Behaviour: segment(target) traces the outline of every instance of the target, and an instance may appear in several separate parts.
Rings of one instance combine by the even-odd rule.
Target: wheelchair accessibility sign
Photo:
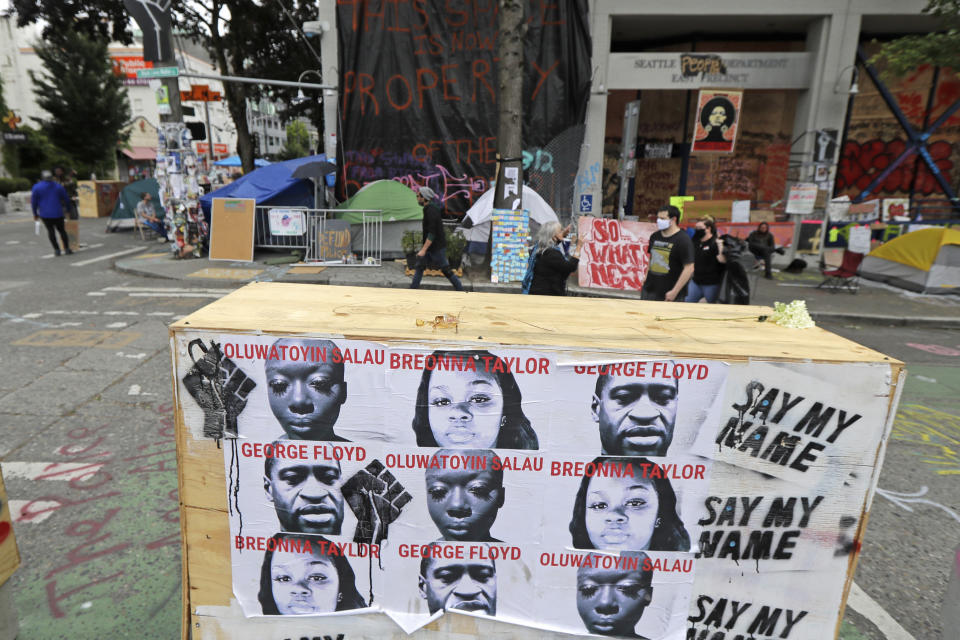
[[[593,194],[582,194],[580,197],[580,204],[579,209],[580,213],[585,213],[593,211]]]

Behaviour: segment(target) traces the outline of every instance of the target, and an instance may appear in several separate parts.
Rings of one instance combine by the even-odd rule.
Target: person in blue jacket
[[[53,175],[48,169],[41,172],[41,180],[33,186],[31,193],[31,206],[35,222],[42,219],[55,252],[55,256],[61,256],[61,250],[56,239],[55,231],[59,233],[66,254],[72,254],[65,228],[65,220],[64,211],[70,209],[70,199],[64,187],[53,180]]]

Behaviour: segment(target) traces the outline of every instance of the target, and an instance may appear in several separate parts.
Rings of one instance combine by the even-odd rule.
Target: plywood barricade
[[[597,619],[591,562],[638,571],[618,609],[634,611],[629,632],[656,639],[742,637],[817,640],[835,636],[844,609],[902,380],[903,363],[820,329],[793,330],[766,321],[772,310],[755,306],[689,305],[632,301],[253,283],[172,324],[183,557],[183,638],[302,638],[424,638],[461,636],[550,638],[573,634],[623,635],[623,622]],[[423,483],[441,453],[415,438],[410,420],[421,403],[436,444],[449,436],[440,417],[469,410],[477,421],[503,401],[495,449],[468,463],[506,465],[498,485],[486,489],[501,500],[481,538],[457,538],[457,528],[429,503],[446,495]],[[338,570],[337,606],[343,608],[347,576],[360,602],[387,610],[312,616],[265,615],[264,591],[279,610],[285,593],[262,544],[282,528],[308,540],[336,540],[353,571]],[[578,507],[573,494],[600,492],[595,470],[615,468],[646,477],[629,488],[655,490],[658,504],[652,538],[623,537],[590,527],[597,501]],[[274,481],[261,456],[309,459],[318,465],[335,452],[341,516],[284,519]],[[410,560],[409,550],[437,547],[489,557],[495,589],[474,594],[469,615],[430,613],[434,561]],[[282,396],[301,383],[282,367],[319,362],[334,353],[346,373],[325,372],[308,382],[343,406],[334,424],[342,442],[278,440],[303,424],[284,421]],[[611,394],[620,386],[671,411],[657,410],[671,437],[660,430],[616,431]],[[486,367],[486,391],[458,397],[454,383],[422,383],[429,399],[416,400],[418,384],[459,363],[457,350],[482,350],[471,366]],[[503,378],[490,373],[505,364],[524,397],[517,401],[535,434],[533,447],[507,443],[502,439],[512,401]],[[388,498],[396,508],[371,514],[357,498]],[[357,479],[372,473],[387,487],[356,492]],[[366,535],[378,548],[378,560],[346,550],[362,549]],[[571,537],[579,507],[584,509],[582,537]],[[593,459],[603,451],[642,458]],[[313,613],[323,610],[317,598],[303,596]],[[306,529],[336,520],[335,530]],[[433,400],[435,385],[452,397]],[[653,503],[629,499],[623,509]]]

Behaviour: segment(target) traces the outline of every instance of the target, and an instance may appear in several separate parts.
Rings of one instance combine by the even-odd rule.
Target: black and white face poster
[[[661,640],[713,639],[715,633],[821,640],[832,630],[864,506],[874,480],[873,457],[889,426],[889,367],[742,362],[502,348],[421,348],[333,338],[218,335],[181,341],[178,377],[186,427],[195,436],[217,439],[223,448],[234,596],[247,617],[388,615],[398,633],[436,634],[432,621],[447,615],[513,624],[516,637],[550,637],[552,633]],[[344,616],[336,624],[349,631],[352,618]]]

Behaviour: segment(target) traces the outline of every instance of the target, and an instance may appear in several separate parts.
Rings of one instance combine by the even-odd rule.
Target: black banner
[[[497,147],[498,99],[497,64],[498,11],[497,0],[338,0],[342,142],[338,188],[350,195],[365,184],[380,179],[397,179],[410,186],[425,185],[437,191],[447,209],[464,210],[489,187],[489,181],[494,178]],[[589,93],[591,51],[586,0],[526,0],[523,78],[524,82],[524,156],[539,168],[548,164],[532,162],[539,151],[568,128],[583,122]],[[563,152],[579,156],[579,145]]]

